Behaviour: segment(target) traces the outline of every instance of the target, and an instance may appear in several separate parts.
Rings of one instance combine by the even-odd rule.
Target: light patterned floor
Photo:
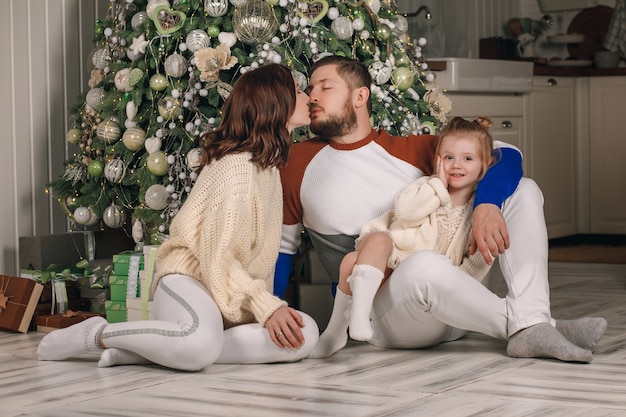
[[[626,416],[626,265],[578,264],[554,263],[550,265],[554,317],[573,318],[585,315],[604,316],[609,322],[609,326],[595,353],[592,364],[571,364],[550,360],[509,358],[505,354],[505,343],[475,334],[459,341],[424,350],[384,350],[361,343],[354,343],[327,360],[305,360],[295,364],[251,365],[215,365],[197,373],[177,372],[155,366],[130,366],[98,369],[93,356],[65,362],[38,362],[34,354],[41,335],[34,332],[25,335],[0,332],[0,416],[244,416],[248,417],[317,416],[455,416],[536,416],[565,417]]]

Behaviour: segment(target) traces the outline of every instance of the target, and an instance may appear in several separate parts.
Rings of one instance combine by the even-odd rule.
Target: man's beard
[[[327,138],[327,139],[335,137],[343,136],[352,132],[357,126],[357,116],[349,101],[347,101],[344,107],[344,111],[339,115],[329,115],[327,120],[321,121],[312,121],[310,125],[310,130],[315,134],[323,138]]]

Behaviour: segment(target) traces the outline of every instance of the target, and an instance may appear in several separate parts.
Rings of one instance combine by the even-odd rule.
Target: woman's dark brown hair
[[[247,152],[252,153],[251,161],[262,168],[281,167],[286,163],[292,140],[287,127],[287,122],[295,110],[296,96],[294,79],[289,69],[279,64],[271,64],[246,72],[236,81],[230,94],[222,108],[222,118],[219,126],[214,130],[203,135],[199,144],[203,148],[201,168],[211,162],[229,154]]]

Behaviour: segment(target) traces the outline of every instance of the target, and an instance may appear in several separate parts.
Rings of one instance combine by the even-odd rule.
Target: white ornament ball
[[[238,7],[244,4],[248,0],[230,0],[230,2],[233,6]]]
[[[363,29],[365,25],[363,19],[359,18],[355,18],[352,23],[353,28],[355,31],[359,31]]]
[[[338,38],[342,40],[346,40],[352,37],[354,31],[351,20],[346,17],[342,16],[335,19],[331,24],[331,30]]]
[[[187,49],[193,53],[200,49],[210,47],[210,38],[204,30],[200,29],[196,29],[191,31],[190,31],[186,38]]]
[[[205,11],[208,15],[212,17],[216,17],[223,16],[227,12],[229,4],[227,0],[204,0],[204,7]]]
[[[147,189],[145,195],[145,199],[146,203],[151,209],[156,210],[163,210],[168,206],[168,202],[169,194],[166,189],[162,184],[154,184]]]
[[[380,0],[365,0],[364,2],[370,9],[373,13],[377,15],[381,7],[381,3]]]
[[[91,208],[89,208],[90,214],[89,222],[85,223],[85,226],[92,226],[97,224],[100,220],[100,219]]]
[[[147,5],[146,6],[146,12],[149,18],[152,19],[154,18],[154,12],[157,7],[162,5],[168,7],[169,9],[170,5],[170,4],[168,0],[149,0]]]
[[[86,207],[82,206],[80,207],[79,207],[74,210],[73,217],[75,222],[82,225],[86,225],[89,221],[91,217],[91,211]]]
[[[409,28],[409,27],[407,19],[403,16],[399,14],[396,20],[395,25],[392,30],[396,35],[399,35],[407,32]]]
[[[115,158],[105,164],[104,174],[106,179],[112,183],[116,184],[122,181],[126,173],[126,166],[123,160]]]
[[[188,63],[186,59],[181,55],[177,53],[173,53],[167,57],[165,61],[164,66],[166,73],[172,77],[179,78],[187,73]]]
[[[135,13],[131,19],[131,26],[134,30],[138,30],[143,23],[150,21],[150,19],[148,15],[145,11],[140,11],[136,13]]]
[[[114,83],[116,87],[119,91],[126,92],[130,91],[134,88],[130,84],[130,76],[131,68],[121,68],[116,74],[114,78]]]
[[[124,224],[125,220],[125,213],[121,207],[117,205],[113,204],[105,209],[103,213],[103,217],[102,219],[107,226],[114,229],[119,228]]]
[[[146,139],[146,132],[142,128],[138,127],[131,127],[126,130],[122,136],[122,140],[126,148],[133,152],[135,152],[142,148]]]
[[[188,153],[186,157],[186,161],[187,165],[188,168],[193,171],[200,167],[201,161],[202,152],[203,152],[202,148],[192,148]]]
[[[332,7],[328,9],[327,16],[330,20],[334,20],[338,18],[340,13],[337,7]]]

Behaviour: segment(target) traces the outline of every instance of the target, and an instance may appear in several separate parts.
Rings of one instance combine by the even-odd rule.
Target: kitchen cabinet
[[[626,234],[626,179],[624,157],[626,153],[626,130],[624,122],[626,103],[626,76],[609,76],[607,77],[589,77],[589,84],[589,133],[590,197],[590,232],[596,234]]]
[[[576,171],[577,167],[576,112],[576,86],[574,77],[535,76],[533,82],[533,91],[525,97],[525,117],[527,137],[525,157],[525,175],[535,180],[542,190],[544,197],[544,210],[549,238],[556,238],[577,234],[577,190]]]
[[[492,120],[493,125],[490,131],[494,139],[508,143],[517,147],[524,153],[526,148],[524,129],[524,102],[523,95],[517,94],[473,94],[447,93],[452,103],[452,109],[448,117],[459,116],[471,120],[479,116],[488,116]]]

